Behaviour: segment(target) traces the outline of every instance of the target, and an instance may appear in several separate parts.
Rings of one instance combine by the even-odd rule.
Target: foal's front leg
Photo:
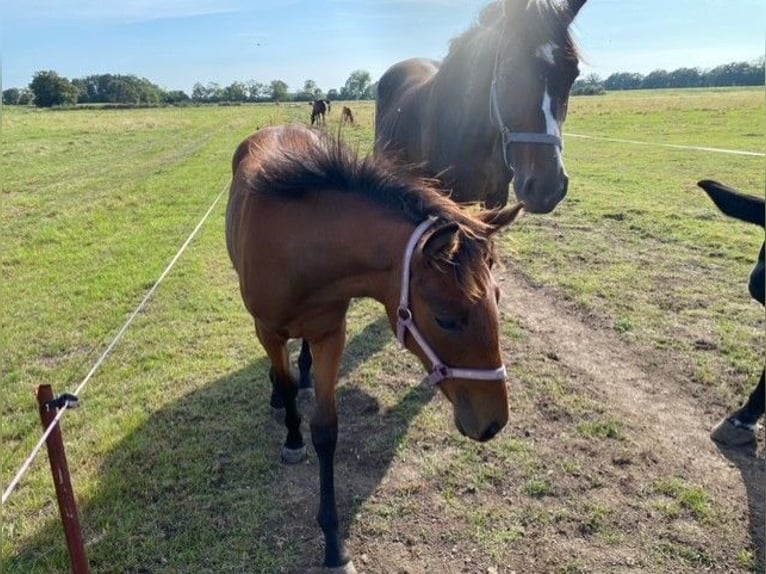
[[[345,339],[345,319],[338,329],[311,343],[314,359],[316,408],[310,423],[313,444],[319,460],[320,484],[320,502],[317,520],[325,536],[325,553],[324,566],[330,572],[341,574],[352,574],[356,571],[340,537],[334,482],[334,455],[337,441],[338,427],[335,390]]]
[[[270,376],[278,394],[283,400],[285,411],[285,423],[288,432],[281,454],[282,459],[285,463],[292,464],[300,462],[306,458],[306,448],[300,428],[301,418],[297,406],[296,398],[298,393],[298,384],[290,373],[289,362],[289,353],[286,339],[261,327],[256,320],[256,333],[271,362]],[[274,406],[274,395],[272,395],[272,406]]]

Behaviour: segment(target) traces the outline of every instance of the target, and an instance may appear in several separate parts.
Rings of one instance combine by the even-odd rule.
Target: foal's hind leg
[[[261,328],[256,320],[256,333],[272,364],[270,375],[275,388],[276,394],[280,395],[283,401],[285,410],[285,424],[287,428],[287,436],[281,454],[283,461],[289,464],[293,464],[302,461],[306,456],[306,449],[300,428],[301,420],[296,401],[298,390],[297,382],[290,373],[289,364],[289,354],[285,338]],[[274,394],[272,394],[272,406],[274,406]]]

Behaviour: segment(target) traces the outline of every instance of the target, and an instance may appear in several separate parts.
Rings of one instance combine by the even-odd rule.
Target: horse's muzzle
[[[523,178],[517,175],[518,179],[514,179],[514,188],[518,201],[523,202],[527,211],[534,214],[544,214],[552,212],[557,205],[564,199],[568,190],[568,177],[562,169],[558,177],[552,179],[531,175]]]

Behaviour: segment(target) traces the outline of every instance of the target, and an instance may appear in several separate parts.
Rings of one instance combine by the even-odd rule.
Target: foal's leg
[[[298,364],[300,376],[299,390],[306,390],[312,388],[311,374],[312,358],[310,347],[307,341],[303,339],[301,349],[298,359]]]
[[[297,383],[290,373],[289,364],[289,354],[285,338],[260,327],[256,320],[256,333],[272,364],[270,375],[277,394],[281,396],[284,403],[285,413],[285,423],[288,433],[281,454],[283,461],[289,464],[293,464],[302,461],[306,456],[306,449],[300,429],[301,419],[296,402],[298,387]],[[272,399],[272,407],[274,404],[274,393]]]
[[[325,552],[324,567],[335,568],[338,573],[350,574],[355,571],[340,536],[334,484],[334,456],[337,440],[337,416],[335,388],[345,341],[345,318],[338,329],[319,340],[313,340],[311,345],[314,356],[316,406],[310,424],[313,444],[319,460],[320,482],[320,502],[317,520],[325,536]]]
[[[766,371],[765,369],[761,375],[760,380],[756,388],[752,393],[743,407],[736,411],[730,418],[737,420],[739,425],[750,427],[754,430],[758,420],[764,413],[764,403],[766,399],[766,393],[764,385],[764,378]]]
[[[764,404],[766,400],[766,390],[764,384],[765,370],[763,370],[758,384],[743,407],[739,409],[718,424],[711,433],[711,438],[722,445],[735,446],[756,442],[757,421],[764,413]]]

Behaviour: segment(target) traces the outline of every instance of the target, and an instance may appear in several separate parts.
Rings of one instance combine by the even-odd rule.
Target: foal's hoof
[[[306,574],[357,574],[357,571],[350,560],[346,565],[337,567],[319,567],[311,568]]]
[[[756,442],[756,429],[747,425],[738,424],[735,419],[727,418],[717,424],[713,429],[710,434],[711,439],[720,445],[732,447],[740,446]]]
[[[303,461],[307,458],[307,450],[305,445],[297,449],[292,449],[285,447],[282,448],[281,454],[281,458],[283,462],[290,465],[297,464]]]

